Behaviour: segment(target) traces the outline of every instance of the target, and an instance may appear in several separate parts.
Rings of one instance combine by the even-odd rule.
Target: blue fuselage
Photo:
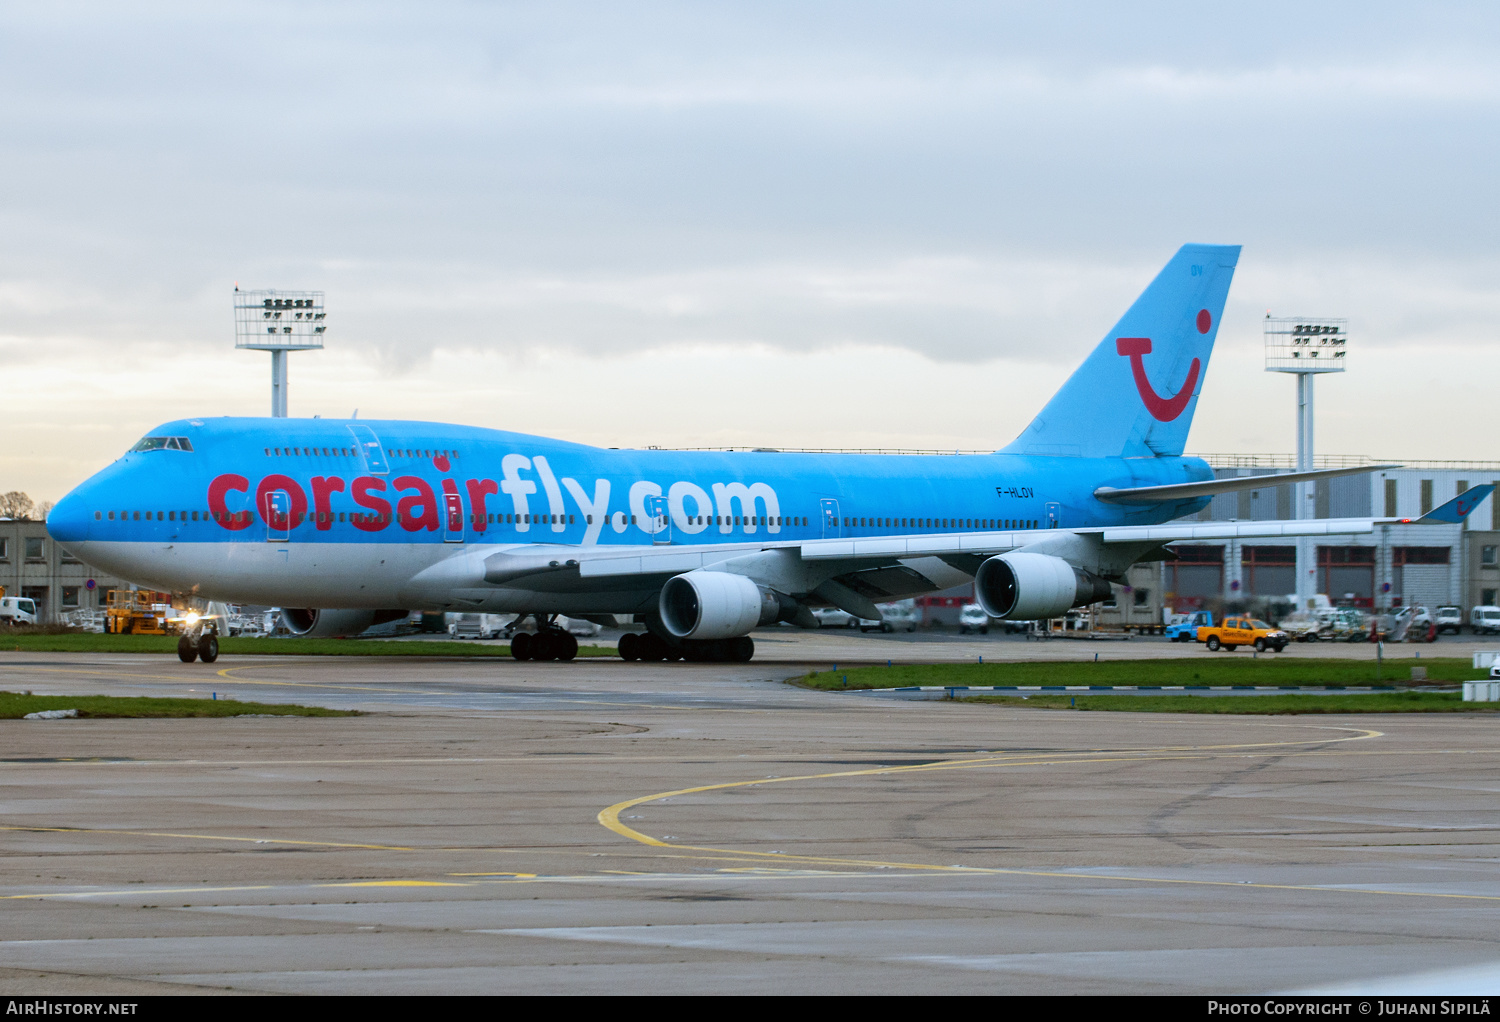
[[[1163,522],[1197,511],[1206,497],[1147,506],[1111,505],[1093,498],[1095,489],[1179,483],[1213,478],[1207,463],[1195,458],[1087,458],[1010,455],[891,455],[600,449],[542,437],[464,426],[422,422],[223,418],[165,423],[146,441],[67,495],[50,514],[49,529],[60,543],[277,544],[707,544],[1015,528],[1083,527]]]

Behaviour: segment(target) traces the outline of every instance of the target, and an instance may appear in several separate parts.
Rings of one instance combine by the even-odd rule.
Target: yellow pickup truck
[[[1230,616],[1217,625],[1200,627],[1197,632],[1197,640],[1204,643],[1210,651],[1226,650],[1231,652],[1241,645],[1252,645],[1257,652],[1273,651],[1280,653],[1290,641],[1289,634],[1260,620],[1241,616]]]

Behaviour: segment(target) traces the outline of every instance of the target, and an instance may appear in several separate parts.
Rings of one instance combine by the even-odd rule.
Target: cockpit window
[[[193,448],[190,439],[186,437],[159,437],[148,436],[143,438],[131,448],[131,452],[139,452],[157,450],[177,450],[191,452]]]

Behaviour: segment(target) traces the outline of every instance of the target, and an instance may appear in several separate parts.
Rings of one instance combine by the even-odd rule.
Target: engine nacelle
[[[327,638],[358,635],[370,627],[404,617],[409,613],[405,610],[321,609],[282,608],[281,620],[292,634],[299,637]]]
[[[663,587],[659,600],[659,612],[664,628],[679,639],[720,639],[746,635],[756,626],[793,617],[799,607],[794,600],[758,585],[745,576],[721,571],[693,571],[670,579]]]
[[[1017,620],[1035,620],[1061,616],[1070,609],[1106,599],[1112,594],[1109,582],[1075,567],[1059,557],[1034,553],[1014,552],[993,557],[982,563],[975,577],[975,596],[987,614],[994,618]]]

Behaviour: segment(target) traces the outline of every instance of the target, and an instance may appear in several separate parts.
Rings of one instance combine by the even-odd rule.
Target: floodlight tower
[[[1347,319],[1297,317],[1273,318],[1267,313],[1264,329],[1266,371],[1296,374],[1297,378],[1297,471],[1314,469],[1314,379],[1318,374],[1345,371],[1347,349]],[[1297,541],[1297,572],[1296,595],[1298,610],[1306,610],[1316,591],[1316,539],[1304,537]],[[1297,483],[1295,487],[1295,518],[1302,519],[1316,518],[1315,483]]]
[[[272,358],[272,417],[287,417],[288,353],[297,350],[322,349],[325,329],[324,293],[320,291],[241,291],[236,287],[234,297],[237,348],[270,351]]]

